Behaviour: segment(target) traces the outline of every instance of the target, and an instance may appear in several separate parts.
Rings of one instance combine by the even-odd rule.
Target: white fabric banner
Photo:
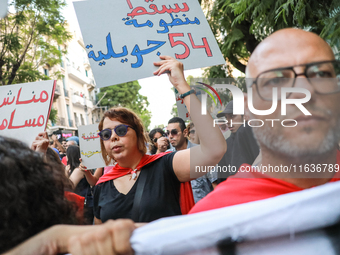
[[[334,182],[298,192],[291,193],[264,200],[247,203],[190,215],[171,217],[158,220],[136,230],[130,240],[133,248],[137,254],[218,254],[216,246],[219,241],[228,238],[234,241],[243,241],[237,245],[237,253],[244,254],[275,254],[298,254],[319,254],[322,250],[326,254],[333,254],[330,241],[317,229],[335,224],[339,220],[340,212],[340,182]],[[289,238],[279,238],[285,235]]]

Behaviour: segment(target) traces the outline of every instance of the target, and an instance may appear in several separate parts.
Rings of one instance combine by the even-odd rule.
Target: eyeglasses
[[[305,76],[313,87],[315,89],[316,93],[325,95],[340,92],[340,62],[335,60],[332,61],[328,61],[316,62],[307,64],[281,68],[269,70],[264,72],[260,73],[255,80],[251,85],[255,84],[258,93],[260,97],[264,100],[271,101],[273,97],[273,88],[277,88],[277,98],[280,99],[281,95],[280,88],[285,87],[294,87],[297,76]],[[297,74],[293,68],[299,66],[305,66],[304,72]]]
[[[189,134],[190,133],[191,134],[195,134],[195,130],[190,130]]]
[[[172,129],[171,131],[167,130],[167,135],[169,136],[171,132],[172,137],[173,136],[174,136],[178,134],[178,130],[176,129]]]
[[[112,129],[105,129],[99,132],[98,135],[99,135],[101,139],[105,141],[110,139],[112,135],[112,130],[120,137],[121,137],[125,136],[127,132],[129,127],[133,129],[135,129],[129,125],[121,124]]]

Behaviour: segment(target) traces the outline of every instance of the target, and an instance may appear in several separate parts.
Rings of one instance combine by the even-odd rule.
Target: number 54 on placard
[[[182,45],[185,49],[185,52],[182,54],[175,54],[176,59],[186,59],[190,54],[190,49],[188,45],[184,42],[180,40],[175,41],[174,37],[184,37],[184,33],[168,33],[170,44],[172,48],[178,45]],[[197,49],[201,48],[205,49],[205,51],[208,57],[212,57],[212,53],[207,40],[206,37],[203,37],[202,39],[203,45],[196,45],[193,40],[191,33],[188,33],[188,36],[190,40],[191,45],[193,49]]]

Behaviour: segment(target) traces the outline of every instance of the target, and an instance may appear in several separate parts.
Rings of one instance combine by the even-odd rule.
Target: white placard
[[[8,0],[0,0],[0,18],[4,18],[7,14],[8,10]]]
[[[174,57],[183,62],[185,70],[223,64],[225,62],[214,36],[207,22],[203,12],[197,0],[124,0],[120,2],[109,0],[93,1],[95,0],[73,2],[76,12],[91,66],[96,82],[97,87],[103,87],[153,76],[153,71],[158,70],[152,63],[160,60],[158,55],[168,55]]]
[[[0,86],[0,135],[14,138],[26,143],[29,147],[30,146],[39,132],[43,132],[46,128],[52,103],[56,81],[51,80],[47,81],[44,81],[29,83],[10,85],[4,86]]]
[[[88,125],[80,126],[78,127],[79,141],[82,163],[89,169],[93,169],[106,166],[101,153],[100,138],[98,134],[99,130],[98,129],[98,124],[90,124],[92,125]]]

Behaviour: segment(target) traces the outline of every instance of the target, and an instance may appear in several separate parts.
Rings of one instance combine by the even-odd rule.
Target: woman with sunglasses
[[[152,142],[151,149],[150,151],[151,155],[158,154],[164,152],[171,147],[169,147],[169,142],[164,131],[160,128],[156,128],[152,130],[151,130],[149,134],[150,139]]]
[[[185,213],[183,206],[189,196],[183,197],[183,190],[191,191],[191,187],[180,183],[186,183],[205,174],[205,172],[199,172],[194,176],[189,173],[195,173],[195,166],[212,166],[219,162],[226,150],[226,144],[221,133],[217,127],[213,127],[213,120],[210,115],[201,115],[199,111],[190,112],[190,109],[201,109],[200,102],[195,95],[188,96],[193,93],[185,79],[183,71],[183,64],[171,57],[165,56],[160,56],[161,60],[153,65],[160,67],[153,74],[158,75],[168,72],[169,79],[182,96],[192,119],[196,124],[196,130],[201,136],[201,145],[190,149],[171,153],[162,153],[154,155],[146,155],[146,138],[142,123],[138,116],[130,110],[122,107],[112,108],[105,113],[99,124],[101,143],[102,155],[107,165],[113,161],[118,162],[111,171],[100,178],[94,190],[94,207],[95,223],[99,224],[110,219],[129,218],[137,222],[149,222],[164,217],[178,215]]]
[[[196,130],[195,126],[193,122],[190,122],[188,125],[188,130],[189,138],[190,142],[197,144],[200,144],[198,136],[196,134]]]

